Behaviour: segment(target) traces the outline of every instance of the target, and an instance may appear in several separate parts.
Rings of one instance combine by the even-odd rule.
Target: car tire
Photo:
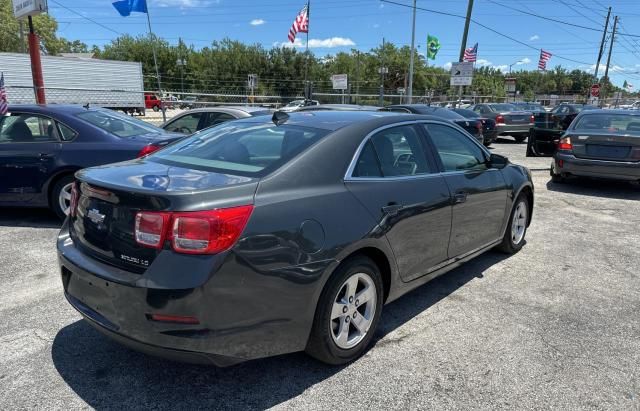
[[[518,134],[513,136],[516,142],[516,143],[520,143],[524,142],[527,138],[527,134]]]
[[[561,184],[566,182],[566,178],[559,174],[554,173],[553,168],[552,166],[550,169],[550,171],[551,181],[554,183]]]
[[[54,212],[59,219],[64,220],[67,216],[71,196],[70,189],[75,177],[71,174],[63,177],[56,181],[51,191],[49,202],[51,210]]]
[[[384,294],[381,274],[375,263],[366,257],[355,257],[344,262],[337,270],[328,281],[322,293],[318,303],[310,336],[305,351],[311,356],[327,364],[336,365],[348,363],[362,355],[369,345],[377,328],[382,310]],[[368,298],[363,303],[357,298]]]
[[[496,248],[504,253],[513,254],[517,252],[524,246],[528,222],[530,218],[530,207],[529,202],[526,196],[521,194],[516,200],[510,214],[507,227],[502,241],[500,245]]]

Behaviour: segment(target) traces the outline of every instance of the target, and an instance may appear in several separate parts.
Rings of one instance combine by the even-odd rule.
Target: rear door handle
[[[466,202],[468,193],[466,192],[458,192],[453,196],[454,200],[454,204],[458,204]]]
[[[383,213],[388,215],[393,216],[397,215],[398,213],[403,207],[402,205],[395,203],[390,203],[387,205],[382,207],[382,211]]]
[[[48,159],[54,157],[54,154],[48,153],[39,153],[39,158],[45,160],[43,159]]]

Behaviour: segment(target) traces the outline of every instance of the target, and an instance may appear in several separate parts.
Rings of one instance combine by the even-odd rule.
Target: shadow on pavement
[[[297,396],[314,385],[329,378],[349,366],[328,366],[299,353],[252,361],[228,368],[222,368],[176,363],[134,352],[111,341],[83,321],[79,321],[67,326],[58,332],[52,345],[52,356],[55,367],[72,390],[91,407],[98,409],[114,408],[179,409],[195,408],[236,409],[262,409],[274,406]],[[504,259],[508,255],[490,252],[415,290],[385,307],[379,328],[374,339],[379,346],[388,343],[383,337],[446,297],[475,278],[482,278],[485,270]]]
[[[4,207],[0,209],[0,226],[13,227],[53,228],[60,228],[62,223],[49,209],[29,208],[4,208]]]
[[[640,200],[640,185],[636,183],[632,183],[623,181],[613,181],[583,178],[572,178],[563,183],[555,183],[550,180],[546,183],[547,190],[552,191],[580,195],[615,199]]]

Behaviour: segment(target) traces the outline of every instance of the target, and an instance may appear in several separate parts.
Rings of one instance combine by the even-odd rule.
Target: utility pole
[[[607,31],[610,18],[611,11],[611,7],[609,7],[608,10],[601,42],[597,60],[594,73],[595,83],[599,83],[598,73],[602,55],[603,55],[606,38]],[[587,102],[590,96],[590,91],[589,89],[588,94]]]
[[[385,66],[385,62],[384,58],[385,52],[385,39],[383,36],[382,43],[381,56],[380,77],[379,105],[382,107],[384,104],[384,88],[385,72],[388,70]]]
[[[355,101],[357,105],[358,102],[359,92],[360,72],[360,53],[358,49],[356,52],[356,59],[357,57],[356,64],[356,96]]]
[[[418,0],[413,0],[413,8],[412,27],[411,48],[410,55],[409,78],[408,83],[407,98],[410,105],[412,103],[413,85],[414,62],[415,46],[415,33],[416,11],[416,1]]]
[[[615,35],[617,26],[618,18],[618,16],[615,16],[613,28],[612,32],[610,45],[605,72],[605,76],[604,76],[607,82],[609,82],[608,73],[610,64],[611,56],[614,44]],[[602,101],[602,105],[604,103],[606,96],[607,95],[603,95]],[[604,91],[604,86],[603,89]]]
[[[468,4],[463,34],[460,50],[459,57],[459,62],[463,62],[464,52],[466,48],[468,33],[472,12],[474,0],[468,0]],[[462,96],[463,86],[459,86],[459,101],[462,101]]]

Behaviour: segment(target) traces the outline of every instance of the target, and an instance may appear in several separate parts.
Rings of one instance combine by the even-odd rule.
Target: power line
[[[91,22],[103,28],[119,35],[123,34],[119,32],[88,17],[70,8],[63,5],[57,1],[55,0],[51,0],[52,2],[65,9]]]

